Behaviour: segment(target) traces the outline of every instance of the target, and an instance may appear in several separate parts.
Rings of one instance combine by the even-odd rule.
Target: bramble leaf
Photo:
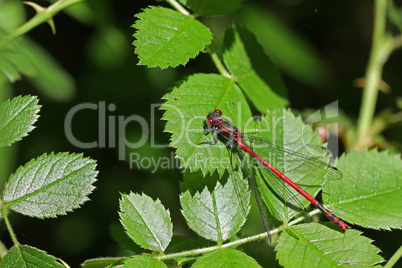
[[[49,155],[45,154],[28,162],[25,166],[21,166],[9,179],[5,187],[3,198],[3,206],[7,207],[19,213],[37,218],[54,217],[57,215],[64,215],[68,212],[78,207],[86,201],[89,200],[87,196],[96,188],[92,185],[96,180],[97,171],[95,170],[96,162],[89,158],[85,158],[80,154],[59,153],[55,155],[53,153]]]
[[[181,164],[181,168],[188,168],[192,171],[202,170],[202,174],[213,173],[216,169],[221,177],[226,169],[230,168],[230,153],[221,142],[215,145],[205,144],[200,146],[199,143],[209,141],[213,141],[213,136],[204,134],[204,124],[206,116],[215,109],[221,109],[225,116],[244,131],[250,130],[255,130],[251,112],[244,96],[236,84],[230,79],[221,75],[211,74],[197,74],[188,77],[177,84],[172,91],[163,97],[166,101],[161,107],[165,112],[162,119],[167,120],[165,130],[167,132],[172,133],[170,146],[176,148],[176,155],[180,160]],[[219,160],[218,162],[210,160],[212,159]]]
[[[172,230],[173,226],[171,222],[169,210],[165,210],[159,199],[154,201],[149,197],[144,194],[142,195],[131,193],[128,195],[122,194],[122,197],[120,201],[120,214],[121,222],[125,228],[127,233],[133,241],[145,249],[149,249],[155,251],[163,252],[170,243],[172,236]]]
[[[313,145],[321,149],[320,139],[317,132],[313,132],[311,126],[305,125],[300,117],[295,117],[289,110],[281,109],[273,111],[259,121],[259,126],[257,136],[265,139],[272,144],[269,148],[267,144],[256,144],[253,149],[267,161],[276,168],[301,187],[312,196],[315,196],[320,190],[325,181],[324,175],[326,170],[313,170],[305,168],[308,163],[309,157],[316,157],[316,151],[311,150]],[[301,205],[307,206],[310,202],[301,196],[293,189],[262,165],[259,163],[257,167],[260,172],[256,172],[256,181],[265,203],[271,214],[281,221],[287,221],[296,215],[303,211]],[[301,155],[299,162],[295,162],[295,155]],[[322,150],[323,157],[327,151]],[[338,180],[337,183],[341,184]]]
[[[135,47],[135,53],[139,56],[139,65],[146,65],[149,67],[159,67],[162,69],[169,67],[175,67],[179,65],[185,65],[190,59],[195,57],[211,43],[212,38],[212,34],[208,28],[191,16],[187,16],[176,11],[167,8],[151,6],[135,16],[139,19],[133,25],[137,30],[134,36],[137,39],[132,43]]]
[[[39,117],[38,113],[41,107],[38,103],[38,98],[31,96],[19,96],[0,104],[0,147],[8,146],[15,142],[20,140],[24,137],[28,135],[28,133],[34,129],[33,125]]]
[[[28,246],[23,245],[19,245],[11,248],[4,257],[0,263],[0,268],[17,267],[30,267],[63,268],[64,266],[60,263],[56,262],[57,258],[53,256],[49,255],[45,252],[36,248]]]
[[[125,261],[125,263],[124,267],[129,268],[145,267],[162,268],[167,268],[167,266],[161,261],[150,256],[141,255],[137,255],[132,257],[131,257]]]
[[[360,152],[354,151],[342,156],[339,160],[338,167],[343,172],[344,176],[341,183],[328,181],[323,188],[323,199],[326,205],[339,217],[351,223],[359,225],[366,228],[391,230],[393,228],[402,229],[402,204],[399,199],[402,195],[402,163],[400,155],[391,155],[387,152],[379,152],[376,150],[369,151],[365,150]]]
[[[107,257],[105,258],[99,258],[89,259],[82,263],[81,266],[81,267],[86,268],[95,268],[114,267],[118,267],[118,265],[123,265],[125,260],[128,258],[126,257]]]
[[[197,259],[197,260],[192,267],[196,268],[213,267],[229,268],[232,267],[241,267],[256,268],[261,267],[253,258],[244,253],[234,249],[227,248],[225,249],[221,249],[208,253]]]
[[[354,230],[348,230],[344,233],[327,227],[321,224],[314,223],[302,224],[289,228],[281,235],[275,248],[280,265],[287,267],[337,267],[348,264],[354,267],[366,267],[374,265],[384,261],[382,257],[377,254],[381,251],[370,243],[374,242],[368,238],[361,236],[361,232]]]
[[[184,181],[181,186],[183,193],[180,198],[182,209],[182,213],[191,229],[204,238],[221,243],[237,233],[245,222],[250,208],[250,193],[247,180],[242,178],[242,173],[239,171],[232,174],[228,177],[226,183],[222,180],[218,180],[218,176],[208,176],[202,181],[211,186],[214,185],[212,190],[201,186],[202,182],[197,184],[192,182],[200,179],[200,174],[190,173],[185,173],[184,177]]]
[[[256,40],[252,33],[245,28],[234,25],[226,31],[225,35],[223,51],[223,57],[225,64],[233,75],[235,80],[260,112],[266,114],[269,110],[273,110],[279,108],[284,108],[288,103],[285,97],[286,89],[280,74],[268,56],[264,52],[261,46]]]

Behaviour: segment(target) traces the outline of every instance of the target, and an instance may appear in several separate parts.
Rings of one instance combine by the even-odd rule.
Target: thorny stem
[[[31,30],[37,26],[47,21],[53,17],[59,12],[64,9],[72,5],[84,1],[82,0],[59,0],[42,11],[38,13],[32,18],[27,22],[22,25],[12,32],[0,40],[0,49],[17,38]]]
[[[231,74],[229,73],[228,72],[221,61],[219,57],[215,51],[212,47],[213,46],[209,46],[208,45],[207,50],[211,57],[215,65],[220,73],[224,76],[229,77],[227,78],[232,78]]]

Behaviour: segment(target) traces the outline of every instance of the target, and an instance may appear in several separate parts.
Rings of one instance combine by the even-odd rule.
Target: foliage
[[[344,133],[340,132],[347,152],[334,162],[344,176],[330,176],[326,165],[316,167],[303,165],[306,153],[321,163],[330,161],[322,147],[320,137],[310,125],[306,125],[298,111],[287,109],[290,104],[288,90],[282,78],[283,73],[316,89],[326,87],[326,83],[333,80],[333,74],[320,57],[301,36],[290,32],[280,24],[273,14],[240,0],[233,1],[167,0],[171,7],[152,6],[142,9],[135,15],[133,47],[140,66],[163,69],[185,69],[188,75],[180,79],[162,98],[164,102],[161,107],[166,133],[170,134],[170,147],[174,148],[183,173],[179,196],[182,216],[197,239],[190,239],[173,236],[174,217],[179,211],[159,199],[155,200],[144,193],[121,194],[119,215],[121,225],[110,231],[119,244],[128,246],[130,256],[89,259],[82,263],[83,267],[177,267],[190,264],[195,267],[266,267],[261,261],[244,250],[244,244],[266,238],[268,233],[248,235],[244,227],[253,205],[240,151],[221,140],[216,145],[206,144],[214,141],[213,135],[205,131],[205,115],[219,108],[227,119],[246,134],[245,141],[262,138],[272,140],[270,148],[254,149],[276,167],[351,226],[344,234],[332,223],[324,222],[317,209],[307,213],[300,208],[309,206],[308,200],[296,201],[296,191],[282,186],[276,176],[260,167],[250,164],[264,208],[269,212],[270,238],[279,264],[285,267],[301,267],[374,266],[385,261],[377,247],[357,229],[392,230],[402,228],[402,207],[398,201],[401,194],[402,160],[392,147],[383,151],[366,149],[380,143],[373,138],[386,128],[385,124],[375,124],[375,120],[390,115],[386,113],[373,117],[383,66],[392,52],[401,46],[401,10],[393,2],[376,1],[376,19],[372,49],[366,75],[363,103],[356,128],[352,122]],[[37,248],[19,244],[8,217],[10,211],[40,219],[63,215],[81,206],[93,190],[97,174],[95,161],[80,154],[62,152],[43,154],[19,167],[8,179],[1,197],[0,211],[14,244],[0,263],[0,267],[63,267],[64,262]],[[48,8],[36,7],[37,15],[24,24],[20,5],[7,0],[0,9],[0,86],[15,82],[25,76],[34,86],[55,100],[67,100],[73,95],[74,85],[70,77],[50,55],[29,39],[19,37],[43,22],[53,23],[52,18],[60,11],[82,0],[57,0]],[[18,96],[2,103],[0,107],[0,147],[8,147],[25,137],[33,130],[41,108],[36,97]],[[93,46],[104,55],[104,67],[108,67],[109,60],[115,64],[126,57],[126,50],[114,40],[126,40],[114,28],[103,29]],[[209,73],[190,67],[202,53],[210,56],[219,73]],[[97,18],[96,3],[90,3],[76,12],[69,9],[68,13],[82,22],[92,16]],[[209,25],[208,17],[228,15],[229,25],[218,31]],[[399,33],[393,35],[385,31],[386,20],[392,23]],[[158,75],[155,84],[163,80],[163,73],[148,71],[147,76]],[[393,259],[398,260],[402,253],[398,251]],[[291,152],[286,146],[297,146]],[[142,86],[142,79],[135,83]],[[136,106],[136,99],[129,107]],[[252,157],[243,160],[252,162]]]
[[[55,154],[51,153],[50,155],[43,155],[21,167],[13,174],[9,178],[1,198],[1,213],[15,246],[6,254],[0,263],[0,267],[63,267],[61,263],[56,262],[56,258],[36,248],[19,244],[9,222],[7,212],[9,210],[29,216],[38,218],[53,217],[66,214],[79,206],[89,199],[87,197],[94,189],[93,183],[97,174],[95,161],[89,158],[85,158],[81,155],[66,153]],[[36,97],[28,96],[19,96],[1,104],[0,109],[2,116],[0,120],[0,131],[2,138],[0,147],[8,146],[16,142],[33,130],[33,125],[37,119],[40,106]]]

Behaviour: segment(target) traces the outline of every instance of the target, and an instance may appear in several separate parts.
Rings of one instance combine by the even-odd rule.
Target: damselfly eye
[[[214,111],[218,114],[219,118],[222,114],[222,111],[218,109],[217,109]]]

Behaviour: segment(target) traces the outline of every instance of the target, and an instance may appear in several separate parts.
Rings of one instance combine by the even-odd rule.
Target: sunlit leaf
[[[317,132],[313,132],[311,126],[305,125],[300,117],[295,117],[289,110],[279,109],[270,113],[259,121],[259,128],[256,136],[264,138],[273,145],[269,146],[263,144],[254,146],[254,150],[267,161],[276,168],[301,187],[308,193],[313,196],[317,194],[325,181],[325,170],[313,171],[308,165],[309,157],[315,157],[316,151],[311,146],[316,146],[321,149],[320,139]],[[297,214],[303,212],[301,205],[307,206],[310,202],[302,196],[262,165],[257,166],[259,172],[256,172],[256,181],[265,203],[271,213],[278,219],[282,221],[287,221]],[[325,155],[326,151],[322,149],[322,154]],[[300,162],[296,162],[299,158]]]
[[[339,160],[338,168],[343,172],[344,176],[341,183],[328,181],[325,185],[323,191],[323,199],[325,203],[336,215],[349,222],[355,224],[368,228],[389,230],[393,228],[402,229],[402,204],[399,199],[402,195],[402,163],[400,155],[389,155],[388,152],[379,152],[376,150],[369,151],[365,150],[361,152],[354,151],[342,156]]]
[[[211,43],[212,34],[208,28],[193,17],[184,15],[174,10],[161,7],[157,7],[151,6],[135,16],[139,19],[133,25],[137,30],[134,36],[136,39],[133,44],[135,47],[135,52],[139,58],[139,64],[151,67],[159,67],[162,69],[169,67],[175,67],[179,65],[185,65],[190,59],[195,57]]]
[[[194,188],[193,180],[203,180],[200,174],[188,173],[185,174],[184,181],[181,188],[183,193],[180,199],[183,214],[190,228],[203,237],[210,240],[216,241],[220,243],[226,240],[238,232],[245,222],[247,216],[250,208],[250,193],[248,190],[247,180],[243,179],[241,172],[235,172],[227,178],[227,181],[218,180],[218,176],[206,176],[205,181],[213,181],[215,185],[212,191],[206,187],[201,190],[200,187]]]
[[[145,267],[162,268],[167,268],[167,266],[161,261],[150,256],[138,255],[136,255],[126,260],[125,263],[124,267],[129,268]]]
[[[206,144],[204,145],[199,145],[200,142],[213,141],[212,135],[205,135],[204,130],[204,124],[206,116],[215,109],[221,109],[226,117],[245,132],[249,130],[254,131],[254,124],[249,107],[244,96],[236,84],[230,79],[221,75],[211,74],[197,74],[188,77],[176,85],[171,92],[162,97],[167,101],[163,104],[161,109],[165,110],[163,118],[166,122],[165,132],[172,133],[170,146],[176,148],[176,155],[181,161],[181,168],[188,168],[192,171],[202,170],[202,174],[213,173],[216,169],[221,176],[226,169],[230,168],[230,153],[225,147],[223,143],[219,143],[215,145]],[[220,162],[212,161],[218,159]]]
[[[277,252],[277,257],[279,264],[285,267],[338,267],[344,265],[352,265],[352,267],[368,267],[384,261],[382,257],[377,254],[381,251],[371,244],[373,241],[361,235],[361,232],[354,230],[347,230],[345,234],[337,230],[331,229],[321,224],[316,223],[298,225],[287,230],[281,235],[275,248]]]
[[[0,263],[0,268],[16,267],[49,268],[60,268],[65,267],[60,263],[56,262],[57,258],[53,256],[49,255],[45,252],[40,250],[33,247],[23,245],[15,246],[9,250]]]
[[[61,153],[54,155],[53,153],[49,155],[45,154],[37,158],[32,160],[25,165],[20,167],[9,179],[5,187],[3,198],[3,206],[25,215],[41,218],[48,217],[56,217],[56,215],[64,215],[69,212],[78,207],[86,201],[89,200],[87,196],[96,188],[92,185],[96,180],[97,171],[95,170],[96,162],[89,158],[85,158],[80,154],[75,154]]]
[[[86,268],[95,268],[114,267],[118,267],[118,265],[123,265],[125,260],[128,258],[126,257],[109,257],[107,258],[97,258],[86,260],[83,264],[82,262],[81,267]]]
[[[121,222],[125,228],[126,232],[135,243],[146,249],[163,252],[170,243],[172,236],[172,230],[173,226],[171,222],[169,211],[165,209],[159,200],[154,201],[149,197],[145,195],[140,195],[131,193],[128,195],[122,194],[122,198],[120,202],[120,214]]]
[[[33,125],[39,117],[38,113],[40,109],[40,105],[38,105],[38,98],[31,96],[19,96],[0,104],[0,147],[8,146],[15,142],[20,140],[24,137],[28,135],[28,133],[34,129]]]
[[[199,258],[197,260],[192,267],[196,268],[213,267],[229,268],[234,267],[241,267],[256,268],[261,267],[253,258],[244,253],[234,249],[221,249],[206,254]]]

